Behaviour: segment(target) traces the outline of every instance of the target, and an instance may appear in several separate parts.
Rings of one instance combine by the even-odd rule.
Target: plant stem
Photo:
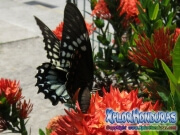
[[[28,135],[25,124],[24,119],[20,118],[20,125],[21,131],[20,129],[21,135]]]

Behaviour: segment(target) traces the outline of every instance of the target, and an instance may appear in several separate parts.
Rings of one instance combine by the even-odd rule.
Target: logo
[[[105,120],[107,124],[108,123],[106,126],[106,130],[110,130],[115,131],[120,130],[118,131],[129,130],[138,130],[143,131],[148,130],[148,131],[152,130],[161,131],[176,131],[177,129],[176,122],[177,124],[177,113],[174,111],[169,112],[161,111],[153,112],[151,111],[143,112],[137,109],[135,109],[131,111],[117,112],[109,108],[110,109],[106,109],[106,116]]]

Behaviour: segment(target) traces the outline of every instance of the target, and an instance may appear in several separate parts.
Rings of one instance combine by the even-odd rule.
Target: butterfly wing
[[[88,109],[85,107],[86,109],[83,109],[83,105],[84,103],[86,107],[88,105],[90,101],[90,94],[88,91],[92,89],[93,73],[93,66],[92,51],[89,37],[84,19],[77,7],[74,4],[68,3],[65,8],[64,15],[64,22],[62,38],[61,45],[62,49],[61,47],[60,59],[65,59],[63,53],[63,51],[67,53],[71,54],[70,58],[71,60],[69,67],[69,71],[67,77],[66,87],[71,98],[75,95],[76,91],[80,88],[79,96],[78,99],[81,109],[86,110]],[[66,46],[64,48],[64,45],[68,45]],[[61,65],[64,63],[60,63]]]
[[[61,42],[48,27],[38,18],[36,16],[35,19],[38,25],[42,32],[43,38],[44,38],[43,40],[45,44],[45,49],[47,52],[47,58],[50,59],[50,64],[51,62],[54,66],[55,64],[55,67],[65,71],[69,70],[67,68],[63,66],[63,68],[61,68],[60,61],[59,53],[60,53]]]
[[[50,59],[51,63],[46,63],[38,67],[38,73],[35,77],[38,79],[37,84],[39,91],[44,93],[46,97],[50,99],[54,104],[58,102],[58,100],[62,101],[62,98],[67,93],[63,90],[67,89],[68,93],[72,99],[79,88],[80,89],[78,97],[79,104],[82,111],[86,112],[90,102],[90,90],[92,89],[93,73],[93,68],[92,51],[90,42],[86,26],[83,18],[80,12],[74,4],[68,3],[65,8],[64,15],[64,23],[62,35],[62,40],[60,44],[60,42],[49,28],[43,23],[39,19],[35,18],[42,32],[44,39],[45,44],[45,48],[47,51],[47,57]],[[66,96],[63,100],[64,101],[70,97]],[[45,72],[40,72],[42,68]],[[68,72],[66,76],[66,74],[63,70]],[[53,70],[54,74],[50,74]],[[58,71],[59,67],[62,70]],[[48,82],[51,81],[51,83]]]
[[[60,101],[63,103],[70,99],[69,95],[68,94],[65,86],[66,76],[67,73],[62,70],[58,70],[53,64],[49,63],[44,63],[36,69],[38,69],[38,72],[35,77],[37,78],[37,81],[36,86],[40,87],[39,88],[38,93],[41,92],[45,94],[45,99],[47,98],[51,100],[52,104],[55,105]]]
[[[47,58],[50,59],[50,63],[44,63],[40,66],[37,68],[38,72],[35,77],[37,78],[37,80],[36,87],[37,85],[39,89],[38,92],[41,92],[45,94],[45,98],[49,98],[53,105],[55,105],[60,101],[63,103],[70,99],[65,86],[67,70],[69,69],[65,68],[61,68],[60,65],[60,59],[59,55],[60,51],[60,47],[61,43],[59,39],[57,39],[55,35],[53,33],[41,20],[36,17],[35,18],[35,19],[42,32],[42,33],[44,40],[43,40],[45,44],[45,49],[47,52]]]

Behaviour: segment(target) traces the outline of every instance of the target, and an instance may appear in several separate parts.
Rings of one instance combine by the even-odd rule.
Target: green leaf
[[[174,103],[174,99],[172,95],[170,93],[168,100],[168,106],[167,104],[168,110],[175,110],[174,107],[175,107]]]
[[[135,27],[131,22],[130,25],[131,27],[135,33],[138,33],[137,29]]]
[[[169,27],[172,25],[172,22],[174,18],[174,13],[172,12],[168,14],[168,20],[166,26]]]
[[[102,19],[96,18],[98,19],[94,20],[95,25],[99,28],[103,28],[104,26],[104,20]]]
[[[172,57],[173,61],[172,59],[173,63],[173,71],[174,75],[179,82],[180,78],[180,38],[178,38],[178,39],[173,50]]]
[[[125,59],[124,55],[121,53],[119,53],[118,57],[120,60],[121,61]]]
[[[141,7],[142,6],[137,5],[137,6],[139,13],[138,17],[143,24],[145,25],[149,24],[149,20],[148,20],[146,15],[144,11]]]
[[[152,2],[151,6],[148,7],[148,12],[149,10],[148,14],[149,12],[149,16],[151,20],[155,20],[157,17],[159,10],[159,3],[153,4]]]
[[[52,130],[51,129],[47,129],[46,127],[46,134],[49,135],[51,134]]]
[[[140,2],[143,8],[146,8],[148,6],[149,2],[149,0],[140,0]]]
[[[42,129],[39,129],[39,135],[46,135]]]
[[[167,65],[161,60],[161,63],[165,72],[166,72],[166,74],[168,77],[170,81],[171,84],[172,82],[172,85],[176,87],[177,85],[177,79],[176,78],[171,71]],[[174,95],[174,89],[171,89],[172,95]]]
[[[109,45],[110,43],[111,42],[107,40],[105,36],[99,35],[98,34],[97,39],[104,45]]]
[[[155,59],[153,63],[155,69],[160,69],[160,64],[158,59]]]
[[[97,51],[96,56],[99,60],[99,58],[102,59],[103,57],[103,48],[99,46],[98,53]]]
[[[159,132],[157,131],[141,131],[140,134],[143,135],[159,135]]]
[[[168,98],[169,94],[168,96],[163,92],[158,91],[159,96],[163,99],[164,102],[167,102],[168,100]]]
[[[162,5],[167,6],[169,4],[170,0],[162,0],[161,3],[162,1]]]
[[[153,29],[157,29],[162,27],[163,25],[163,23],[161,19],[157,20],[153,25]]]
[[[2,96],[0,96],[0,103],[2,104],[6,103],[7,99],[6,101],[6,97]]]
[[[114,55],[110,57],[112,58],[112,59],[117,62],[120,62],[119,58],[117,57],[119,56]]]
[[[91,6],[91,10],[93,10],[97,2],[97,0],[90,0]]]
[[[111,40],[111,34],[107,34],[107,39],[106,37],[107,41],[109,41],[110,44]]]

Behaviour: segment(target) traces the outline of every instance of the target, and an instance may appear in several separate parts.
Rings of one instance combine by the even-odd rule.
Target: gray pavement
[[[19,80],[23,90],[23,94],[28,101],[29,98],[34,105],[32,113],[30,114],[30,118],[28,124],[27,123],[28,130],[31,130],[31,135],[37,135],[39,128],[45,129],[45,127],[50,119],[51,118],[59,114],[64,114],[64,106],[59,103],[56,107],[52,106],[49,100],[44,100],[44,94],[37,94],[37,87],[35,87],[36,80],[34,77],[36,73],[36,67],[42,63],[48,61],[46,57],[46,53],[44,49],[44,44],[42,40],[41,32],[36,24],[33,16],[35,15],[39,18],[53,30],[63,19],[63,12],[66,0],[38,0],[34,1],[28,0],[0,0],[0,78],[7,78]],[[82,12],[83,9],[83,0],[78,0],[78,6]],[[86,10],[90,11],[90,7],[88,1],[86,3]],[[91,18],[86,17],[89,22]],[[9,135],[11,134],[7,133]]]

